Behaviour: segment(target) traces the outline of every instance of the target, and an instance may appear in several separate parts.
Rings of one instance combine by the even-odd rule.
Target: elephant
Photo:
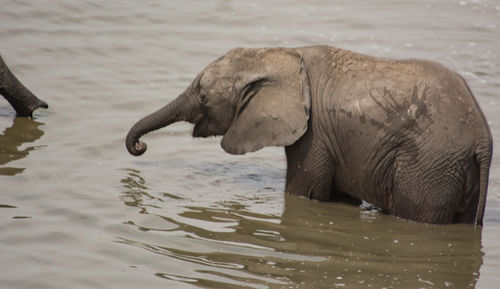
[[[287,164],[285,193],[321,201],[351,201],[358,204],[363,200],[376,206],[384,213],[412,221],[434,224],[467,223],[482,227],[492,153],[492,136],[485,117],[465,80],[456,73],[435,62],[415,59],[398,60],[378,58],[330,46],[308,46],[293,48],[234,48],[205,67],[179,96],[158,110],[143,118],[132,126],[125,139],[126,147],[131,154],[137,156],[145,152],[147,145],[139,140],[143,135],[179,121],[185,121],[194,124],[193,137],[204,137],[222,135],[221,146],[226,152],[237,155],[256,151],[267,146],[284,146]]]
[[[16,112],[17,116],[21,116],[32,117],[33,111],[39,108],[48,108],[48,104],[38,98],[19,81],[16,77],[10,70],[0,55],[0,94],[5,97],[8,102],[9,102]]]

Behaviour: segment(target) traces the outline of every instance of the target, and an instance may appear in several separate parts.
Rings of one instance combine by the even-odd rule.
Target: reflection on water
[[[25,143],[30,143],[39,139],[44,133],[39,127],[44,124],[42,123],[29,118],[15,117],[12,126],[8,128],[6,128],[0,136],[0,175],[12,176],[23,172],[25,168],[8,167],[4,166],[10,162],[24,158],[32,151],[37,149],[37,146],[29,146],[25,148],[20,147]]]
[[[435,226],[413,223],[377,213],[369,208],[363,209],[345,204],[321,203],[286,195],[284,212],[280,217],[252,212],[243,204],[228,203],[225,208],[206,206],[185,205],[182,199],[151,191],[139,170],[126,170],[126,176],[122,179],[123,191],[122,200],[126,205],[140,209],[136,220],[126,220],[126,224],[133,226],[145,235],[141,236],[117,236],[117,242],[146,250],[154,254],[155,258],[168,258],[165,262],[179,265],[167,272],[154,272],[155,276],[207,288],[435,288],[474,288],[478,278],[483,256],[481,249],[481,230],[467,225]]]

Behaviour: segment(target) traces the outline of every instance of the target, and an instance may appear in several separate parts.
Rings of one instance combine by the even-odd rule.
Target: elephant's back
[[[466,84],[460,76],[440,64],[422,60],[389,60],[366,57],[359,55],[357,59],[358,63],[345,71],[337,73],[338,78],[333,86],[331,97],[327,102],[334,103],[337,107],[329,112],[330,120],[334,125],[336,137],[339,141],[344,160],[344,172],[359,172],[359,176],[350,176],[363,182],[377,171],[393,165],[395,157],[426,159],[452,154],[473,155],[477,138],[487,134],[481,129],[488,128],[481,111]],[[367,188],[359,187],[358,192],[366,192]]]
[[[488,125],[471,91],[462,77],[440,64],[430,61],[414,59],[402,60],[392,60],[375,58],[356,54],[349,68],[337,68],[337,79],[333,85],[333,92],[332,97],[329,101],[336,103],[341,120],[345,121],[345,125],[361,126],[366,127],[367,133],[371,129],[375,134],[380,130],[388,132],[410,131],[419,135],[424,135],[431,130],[450,135],[460,135],[467,132],[474,133]]]
[[[475,139],[480,138],[488,138],[490,134],[487,122],[484,115],[466,81],[457,73],[438,63],[430,61],[416,59],[400,60],[401,65],[410,66],[414,66],[418,68],[418,80],[414,87],[421,87],[421,93],[411,97],[413,103],[420,103],[425,106],[429,119],[429,123],[433,128],[437,138],[443,135],[447,135],[454,138],[464,138],[468,136]]]

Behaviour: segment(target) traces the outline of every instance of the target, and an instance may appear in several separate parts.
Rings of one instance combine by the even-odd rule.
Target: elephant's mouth
[[[193,137],[207,137],[211,136],[222,135],[227,131],[221,124],[214,120],[210,119],[202,119],[196,123],[194,128],[193,131]]]

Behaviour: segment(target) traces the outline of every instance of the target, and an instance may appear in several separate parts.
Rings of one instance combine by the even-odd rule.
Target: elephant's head
[[[12,106],[15,110],[18,116],[32,116],[33,111],[38,108],[48,108],[48,104],[38,98],[19,81],[15,76],[9,69],[3,60],[0,55],[0,95],[4,96],[7,100]]]
[[[280,48],[256,49],[246,49],[238,48],[230,51],[206,67],[180,96],[162,108],[137,122],[130,130],[126,138],[126,147],[131,154],[138,156],[146,151],[146,144],[138,140],[145,134],[178,121],[186,121],[195,124],[193,137],[201,137],[223,135],[221,145],[225,151],[234,154],[243,154],[255,151],[267,146],[286,146],[294,143],[306,131],[310,105],[310,90],[308,76],[300,52],[296,50]]]

